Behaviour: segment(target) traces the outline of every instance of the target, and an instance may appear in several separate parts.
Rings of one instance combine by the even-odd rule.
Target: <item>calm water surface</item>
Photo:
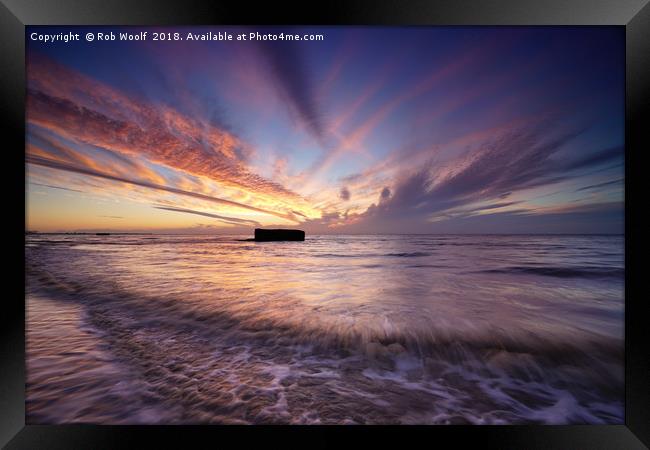
[[[245,236],[95,235],[29,235],[26,246],[27,290],[27,414],[29,423],[284,423],[301,424],[354,423],[481,424],[536,423],[623,423],[624,240],[623,236],[309,236],[305,242],[244,243]]]

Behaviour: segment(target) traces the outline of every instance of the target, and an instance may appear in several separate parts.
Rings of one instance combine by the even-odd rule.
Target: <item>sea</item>
[[[119,234],[31,234],[26,236],[26,423],[173,424],[624,424],[624,235],[436,235],[308,236],[304,242],[250,242],[247,236]]]

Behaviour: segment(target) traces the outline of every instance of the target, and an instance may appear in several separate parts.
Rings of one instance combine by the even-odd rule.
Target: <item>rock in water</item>
[[[255,241],[305,241],[305,233],[303,230],[281,229],[263,229],[255,228]]]

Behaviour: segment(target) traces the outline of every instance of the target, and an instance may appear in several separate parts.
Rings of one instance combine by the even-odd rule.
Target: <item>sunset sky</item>
[[[250,234],[255,226],[279,226],[305,229],[309,233],[623,233],[624,220],[624,30],[619,27],[439,27],[387,28],[371,27],[257,28],[28,27],[27,32],[80,32],[82,42],[50,43],[27,41],[26,211],[29,231],[131,231]],[[176,32],[283,32],[324,34],[324,41],[277,42],[84,42],[86,31],[142,31]]]

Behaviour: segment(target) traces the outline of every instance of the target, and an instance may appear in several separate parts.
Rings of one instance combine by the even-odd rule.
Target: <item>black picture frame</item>
[[[412,439],[438,446],[444,442],[455,447],[548,449],[552,448],[591,449],[633,449],[650,447],[650,349],[645,341],[649,314],[641,288],[644,229],[641,215],[645,205],[638,188],[643,181],[641,157],[650,147],[644,123],[650,104],[650,7],[647,0],[451,0],[437,1],[413,0],[406,2],[367,0],[330,1],[317,4],[306,2],[302,4],[269,2],[253,5],[245,1],[143,0],[0,0],[0,82],[4,156],[9,159],[3,175],[4,192],[12,204],[5,208],[4,223],[8,228],[3,244],[8,286],[0,310],[0,444],[9,448],[88,449],[132,447],[147,444],[188,448],[200,438],[204,446],[241,446],[255,439],[261,445],[315,447],[334,445],[352,438],[392,445],[402,445]],[[535,426],[337,427],[105,426],[77,425],[53,426],[25,426],[24,279],[24,244],[25,206],[21,193],[25,185],[24,159],[25,109],[25,25],[217,25],[221,24],[386,25],[609,25],[625,27],[626,41],[625,260],[626,269],[625,292],[626,397],[625,402],[625,425]]]

